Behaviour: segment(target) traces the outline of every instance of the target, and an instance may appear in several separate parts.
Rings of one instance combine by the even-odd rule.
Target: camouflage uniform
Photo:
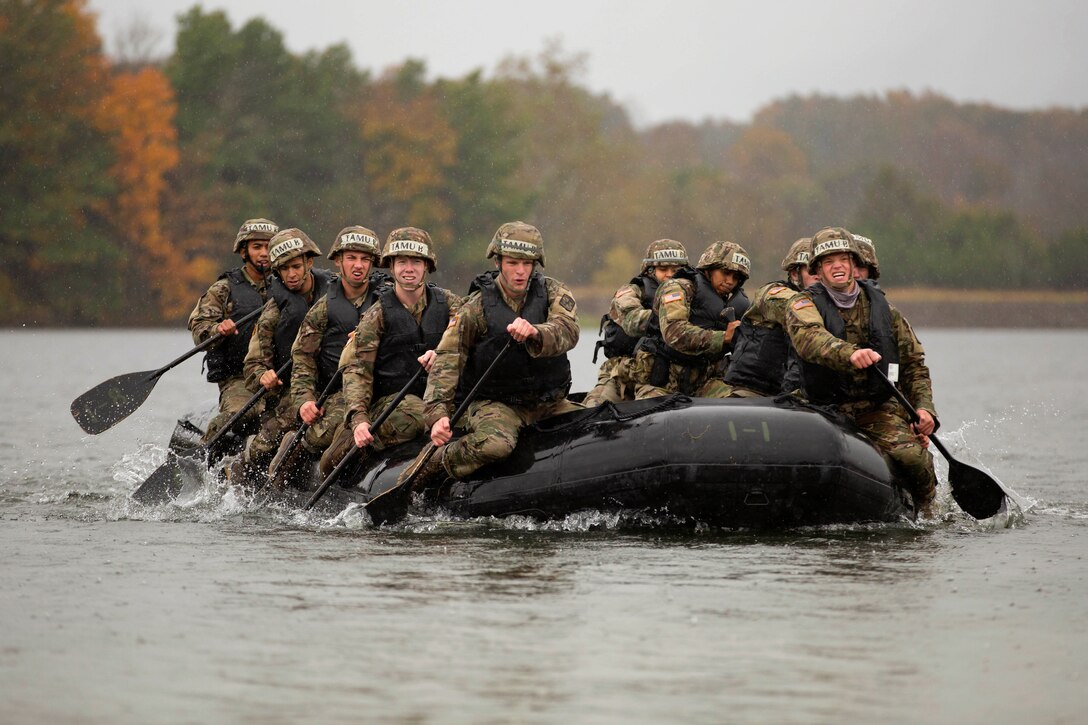
[[[780,330],[785,334],[785,320],[788,304],[800,292],[796,289],[783,281],[776,281],[763,286],[755,294],[751,304],[742,321],[742,329],[746,324],[758,328],[766,328]],[[774,390],[762,391],[730,381],[729,372],[724,381],[713,383],[710,397],[759,397],[778,394],[783,391],[779,388]],[[738,355],[742,353],[742,348],[736,347],[730,371],[737,367]]]
[[[302,405],[309,401],[315,402],[320,393],[318,359],[328,321],[327,297],[323,297],[307,313],[292,349],[293,367],[290,390],[293,408],[297,412]],[[336,427],[343,421],[346,410],[343,390],[328,396],[323,407],[324,415],[307,429],[302,444],[313,454],[320,454],[331,444]],[[368,290],[351,302],[358,309],[363,309],[370,297]]]
[[[521,428],[544,418],[582,408],[563,397],[558,400],[534,405],[511,405],[493,400],[477,399],[470,404],[458,426],[468,433],[447,445],[442,461],[445,471],[455,478],[463,479],[483,465],[506,458],[516,445]],[[429,430],[440,418],[451,416],[458,381],[471,350],[488,329],[480,293],[475,291],[466,300],[457,315],[453,318],[436,351],[437,356],[430,374],[424,400],[424,422]],[[548,308],[547,321],[537,325],[538,336],[526,340],[524,344],[530,356],[536,358],[561,356],[575,347],[579,336],[576,303],[568,288],[553,278],[545,277]],[[521,311],[525,300],[511,298],[500,283],[498,288],[506,305],[516,312]]]
[[[660,286],[654,300],[655,319],[651,320],[651,329],[639,344],[632,367],[637,400],[678,392],[703,397],[721,397],[724,384],[721,379],[731,347],[733,326],[728,317],[741,318],[750,304],[742,288],[750,273],[750,261],[746,252],[737,243],[716,241],[703,252],[695,269],[684,267]],[[725,298],[721,297],[710,282],[714,269],[722,269],[734,273],[739,280]],[[655,367],[668,364],[660,373]]]
[[[583,404],[587,406],[596,406],[606,401],[615,402],[634,399],[634,387],[631,380],[631,372],[632,356],[624,355],[606,359],[600,368],[596,387],[587,394]],[[624,333],[634,338],[640,338],[645,333],[653,311],[642,306],[642,291],[634,284],[627,284],[618,289],[611,301],[608,317],[622,329]]]
[[[800,363],[792,352],[788,334],[785,329],[785,316],[789,304],[805,283],[811,247],[811,238],[796,239],[779,266],[787,274],[786,279],[769,283],[757,291],[752,305],[743,317],[734,340],[734,350],[729,368],[725,376],[724,397],[759,397],[798,392],[801,385]]]
[[[869,324],[871,304],[865,293],[859,294],[853,308],[838,310],[846,325],[846,339],[840,339],[829,332],[809,293],[800,293],[787,305],[786,328],[796,351],[803,360],[849,375],[855,391],[863,388],[869,373],[850,364],[850,356],[861,347],[868,347],[870,338]],[[839,410],[867,434],[903,474],[919,507],[924,508],[932,502],[936,486],[932,455],[924,448],[911,428],[908,415],[893,397],[878,403],[854,395],[849,401],[838,405]],[[924,350],[909,324],[895,308],[891,306],[892,328],[898,345],[899,367],[898,386],[915,407],[927,410],[936,417],[929,371],[924,359]]]
[[[285,432],[299,424],[298,411],[290,394],[292,378],[286,377],[279,388],[268,392],[265,396],[265,411],[258,432],[246,445],[246,459],[253,461],[269,460],[274,454]],[[259,379],[266,371],[275,370],[273,337],[280,319],[280,308],[273,300],[269,300],[259,318],[250,343],[245,365],[245,380],[247,388],[255,393],[260,389]],[[306,300],[312,304],[316,288],[315,284]]]
[[[704,357],[708,360],[722,359],[726,342],[724,331],[705,329],[692,324],[689,320],[691,312],[691,299],[694,293],[694,283],[685,279],[671,279],[661,285],[655,299],[653,313],[657,314],[662,337],[668,345],[685,354]],[[708,392],[724,383],[715,379],[712,366],[708,364],[702,367],[681,365],[677,363],[669,363],[667,382],[662,386],[655,386],[650,381],[652,370],[656,360],[655,356],[645,350],[638,350],[632,368],[632,375],[636,383],[635,395],[637,399],[659,396],[682,390],[691,391],[695,396],[705,397]]]
[[[322,471],[325,476],[354,445],[354,428],[363,423],[369,423],[384,411],[398,393],[392,393],[372,401],[374,386],[374,365],[385,327],[383,306],[379,303],[370,307],[363,315],[353,337],[346,345],[341,357],[343,389],[346,411],[344,422],[336,428],[333,443],[322,458]],[[411,440],[425,432],[423,401],[418,395],[408,394],[398,405],[378,430],[372,432],[375,438],[369,447],[376,452]],[[451,318],[457,313],[463,302],[462,298],[448,290],[437,288],[447,297]],[[423,295],[417,303],[408,310],[418,324],[422,319],[427,303],[427,296]]]
[[[673,239],[658,239],[648,246],[639,276],[617,290],[611,302],[608,314],[602,322],[603,339],[597,343],[594,354],[595,362],[597,350],[603,348],[608,358],[601,367],[597,386],[587,394],[584,403],[588,406],[598,405],[605,401],[616,402],[635,399],[635,381],[631,372],[638,341],[648,333],[654,316],[653,301],[659,283],[658,268],[670,268],[674,270],[689,264],[688,254],[683,244]]]
[[[231,297],[231,286],[227,279],[219,279],[202,295],[189,317],[187,327],[191,332],[194,343],[199,344],[216,334],[218,325],[233,314],[235,305]],[[209,423],[204,439],[208,440],[239,410],[248,402],[252,395],[246,386],[244,374],[231,376],[217,383],[219,390],[219,405],[218,412]],[[254,280],[243,266],[242,271],[248,283],[260,294],[261,298],[267,300],[267,285],[264,279]],[[239,421],[243,426],[256,424],[263,407],[263,403],[258,403]]]

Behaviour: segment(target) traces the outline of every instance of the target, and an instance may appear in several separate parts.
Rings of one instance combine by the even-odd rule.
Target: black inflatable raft
[[[888,465],[869,440],[843,419],[786,398],[714,400],[677,396],[607,405],[552,418],[524,430],[510,458],[479,469],[470,481],[448,483],[422,497],[460,517],[523,515],[541,518],[559,518],[578,510],[640,510],[732,528],[765,528],[897,520],[916,516],[910,495],[895,482]],[[343,507],[349,503],[363,503],[393,486],[399,474],[423,446],[422,440],[372,455],[339,486],[333,486],[322,499],[325,506]]]

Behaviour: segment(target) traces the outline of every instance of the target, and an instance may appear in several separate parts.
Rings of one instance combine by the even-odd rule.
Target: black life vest
[[[769,395],[776,395],[785,390],[784,383],[791,344],[786,330],[781,327],[754,326],[747,318],[743,318],[740,326],[736,329],[733,344],[733,351],[728,371],[724,378],[728,384],[742,386]],[[783,286],[796,290],[794,285],[780,280],[769,284]]]
[[[836,404],[867,399],[878,405],[889,398],[891,394],[886,385],[875,372],[868,371],[863,384],[859,386],[851,373],[839,372],[815,363],[802,360],[801,367],[805,393],[809,400],[818,404]],[[865,280],[857,280],[870,304],[869,329],[869,339],[861,343],[861,347],[869,347],[881,355],[881,359],[875,366],[887,375],[890,364],[899,362],[898,342],[894,332],[891,310],[881,289]],[[846,340],[846,328],[845,321],[824,287],[820,284],[814,284],[805,290],[813,300],[829,333],[841,339]]]
[[[390,279],[386,273],[378,271],[369,276],[368,288],[359,307],[344,296],[343,287],[338,276],[334,275],[329,281],[326,297],[327,311],[327,322],[317,359],[319,389],[324,389],[338,370],[340,357],[349,335],[358,325],[361,314],[378,299],[379,288]]]
[[[207,378],[209,382],[217,383],[242,374],[251,335],[256,323],[256,317],[238,327],[238,332],[212,347],[206,354],[204,360],[207,370]],[[251,284],[243,271],[240,267],[225,272],[217,279],[226,279],[230,286],[228,302],[233,302],[232,319],[240,319],[251,312],[265,305],[266,297]]]
[[[598,334],[601,338],[595,345],[592,362],[597,363],[598,351],[603,350],[605,357],[610,358],[633,355],[640,337],[633,337],[629,335],[607,313],[602,316]],[[659,283],[654,276],[640,276],[633,278],[629,283],[641,289],[641,303],[644,309],[652,309],[653,302]]]
[[[306,313],[312,306],[306,295],[289,291],[277,275],[272,275],[269,284],[269,294],[275,301],[280,311],[279,319],[273,335],[273,370],[277,370],[291,358],[291,349]],[[313,288],[309,297],[315,302],[327,293],[329,281],[332,276],[328,270],[311,269],[313,280]]]
[[[683,267],[674,274],[674,279],[681,278],[693,282],[695,291],[690,302],[689,322],[699,328],[726,332],[731,319],[740,319],[750,306],[750,302],[742,288],[735,289],[727,299],[721,299],[703,273],[690,267]],[[673,363],[691,367],[700,367],[718,360],[732,349],[730,344],[724,345],[722,355],[712,357],[707,355],[690,355],[679,351],[671,347],[664,341],[660,328],[659,315],[655,314],[651,319],[651,323],[646,342],[640,342],[641,347],[663,356]]]
[[[527,290],[525,303],[520,313],[515,313],[504,301],[496,283],[497,270],[478,275],[470,287],[470,294],[479,289],[487,327],[485,334],[470,351],[461,377],[459,395],[467,394],[497,355],[511,338],[506,329],[518,316],[533,324],[546,323],[549,307],[545,277],[538,271],[534,271]],[[559,400],[566,396],[572,383],[570,363],[566,354],[553,357],[531,357],[523,345],[514,345],[483,384],[478,394],[480,399],[495,400],[517,406],[537,405]]]
[[[374,400],[400,391],[419,368],[417,358],[427,351],[436,348],[449,322],[449,303],[445,291],[430,282],[425,287],[427,302],[419,324],[397,297],[392,286],[383,287],[378,295],[384,321],[384,331],[378,346],[374,367]],[[408,392],[422,398],[426,385],[426,380],[422,375]]]

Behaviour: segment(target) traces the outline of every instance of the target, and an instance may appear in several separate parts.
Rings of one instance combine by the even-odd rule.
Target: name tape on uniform
[[[395,256],[399,254],[408,253],[418,254],[422,256],[429,256],[429,250],[426,244],[412,240],[396,240],[389,243],[385,251],[385,255],[390,256]]]
[[[274,260],[279,258],[290,251],[302,249],[305,245],[302,239],[298,237],[293,237],[279,242],[270,250],[270,257]]]

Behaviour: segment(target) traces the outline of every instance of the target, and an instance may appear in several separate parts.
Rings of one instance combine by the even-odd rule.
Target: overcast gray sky
[[[917,92],[931,90],[961,101],[981,101],[1021,110],[1056,106],[1088,108],[1088,3],[1081,0],[817,0],[755,3],[730,0],[537,0],[528,3],[515,0],[203,0],[205,10],[224,9],[235,28],[258,15],[283,33],[288,47],[297,52],[347,42],[359,67],[377,71],[411,57],[424,60],[432,77],[459,77],[474,69],[492,70],[505,55],[535,56],[549,39],[560,39],[566,53],[586,52],[589,65],[578,82],[623,104],[639,126],[677,119],[697,122],[708,118],[747,121],[762,104],[796,93],[844,96],[907,89]],[[89,0],[89,7],[99,15],[99,31],[110,49],[116,36],[137,18],[162,32],[161,54],[172,50],[177,14],[198,3],[191,0]]]

